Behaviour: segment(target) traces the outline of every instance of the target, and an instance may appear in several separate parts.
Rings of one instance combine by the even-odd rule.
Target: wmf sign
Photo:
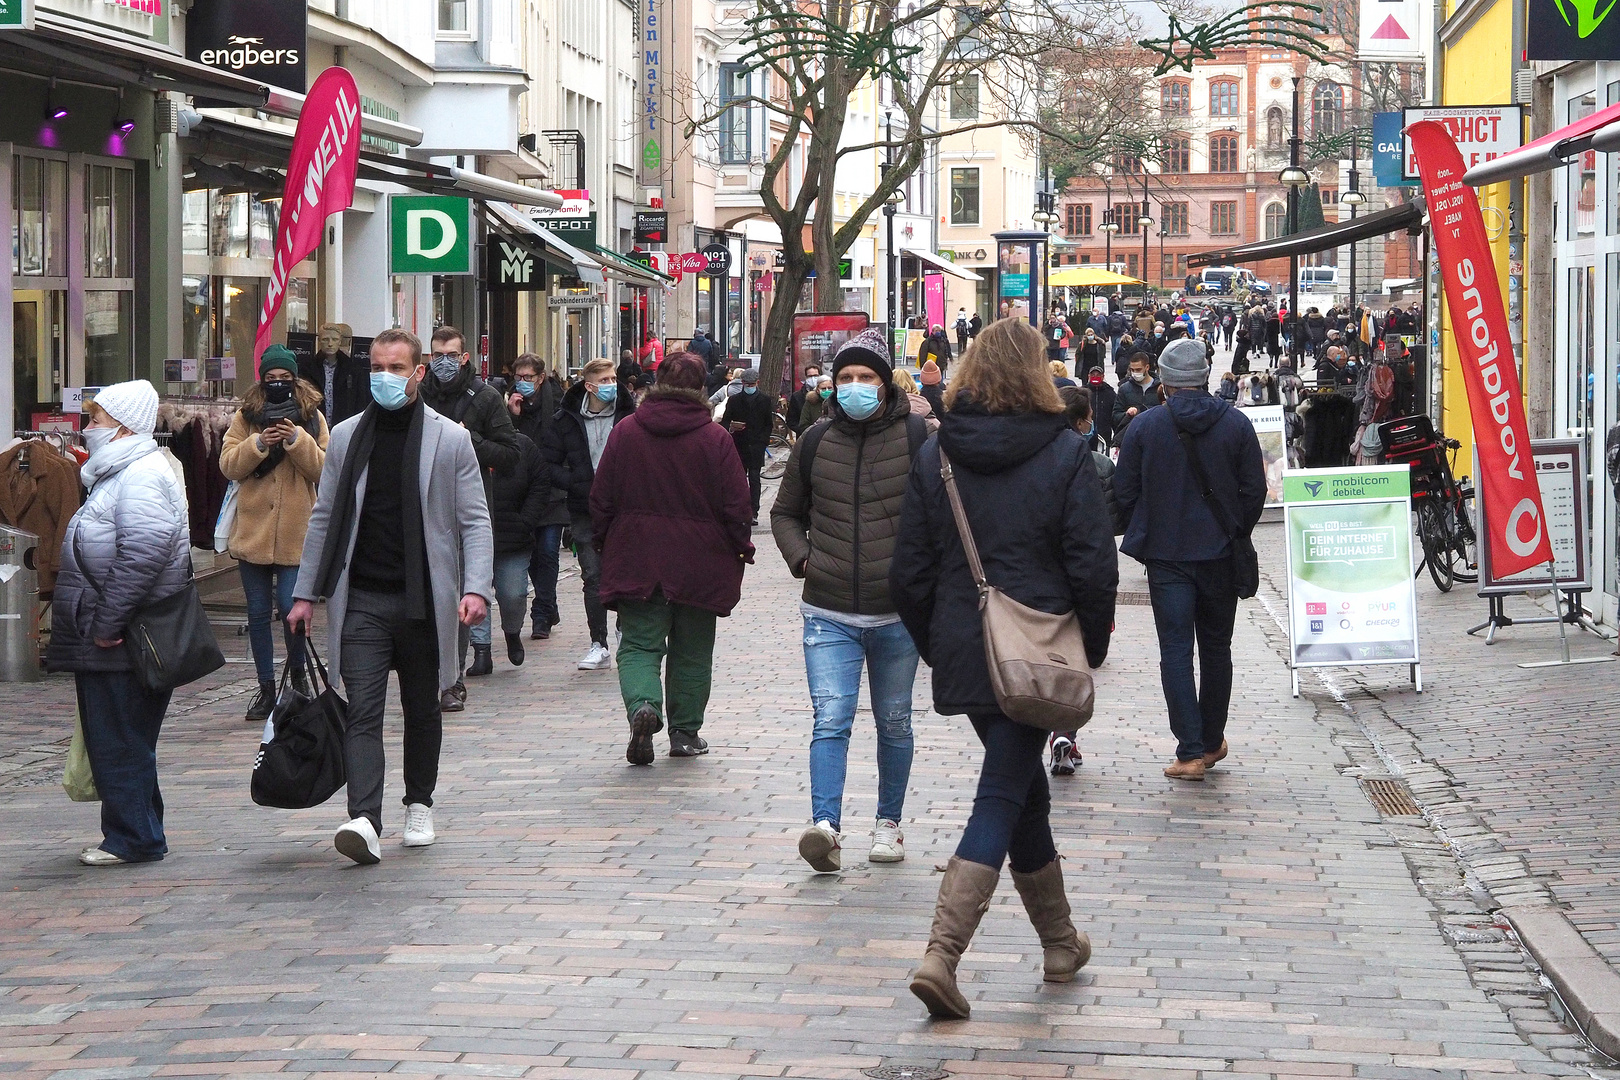
[[[450,196],[412,196],[392,195],[390,199],[390,247],[389,272],[393,274],[472,274],[472,203],[470,199]]]
[[[545,287],[544,265],[539,258],[519,242],[499,234],[490,233],[486,245],[486,263],[485,286],[492,291],[543,291]]]

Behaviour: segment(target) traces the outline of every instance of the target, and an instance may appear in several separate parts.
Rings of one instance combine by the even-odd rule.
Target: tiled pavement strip
[[[862,857],[875,786],[869,714],[858,723],[846,812],[848,870],[833,878],[807,874],[793,847],[807,810],[807,711],[794,589],[763,527],[738,614],[722,623],[708,757],[684,760],[634,770],[623,763],[625,727],[613,675],[573,670],[584,641],[574,578],[557,638],[531,646],[529,664],[474,681],[468,712],[448,719],[435,848],[398,849],[399,809],[390,801],[382,865],[354,868],[330,849],[342,803],[297,813],[252,807],[246,780],[258,733],[239,719],[247,688],[240,667],[179,696],[160,748],[172,856],[158,865],[88,871],[72,856],[96,835],[96,808],[68,803],[55,782],[72,692],[65,679],[0,691],[0,988],[0,1073],[46,1077],[443,1075],[608,1078],[789,1076],[840,1079],[889,1062],[941,1063],[956,1076],[1128,1078],[1610,1076],[1555,1018],[1533,970],[1478,905],[1452,854],[1419,819],[1380,819],[1353,777],[1388,773],[1371,740],[1433,709],[1486,729],[1500,708],[1477,694],[1515,680],[1498,670],[1522,650],[1546,653],[1549,628],[1527,628],[1492,652],[1445,639],[1438,617],[1425,633],[1430,691],[1419,700],[1399,691],[1398,669],[1332,674],[1357,710],[1377,698],[1389,715],[1363,726],[1316,680],[1298,702],[1289,697],[1272,592],[1240,610],[1233,756],[1202,785],[1173,786],[1158,773],[1169,752],[1149,609],[1125,605],[1079,776],[1055,782],[1054,822],[1076,913],[1097,951],[1076,984],[1043,986],[1038,945],[1006,878],[961,971],[975,1014],[966,1023],[930,1024],[904,984],[925,940],[939,874],[966,818],[980,754],[963,720],[919,712],[903,865],[872,868]],[[1497,798],[1521,801],[1561,750],[1558,743],[1518,757]],[[1593,784],[1579,830],[1599,844],[1615,794]],[[1562,826],[1545,810],[1518,844],[1534,858]],[[399,797],[397,729],[391,725],[389,800]],[[1123,590],[1146,592],[1139,567],[1123,561]],[[1263,559],[1275,565],[1280,529],[1264,526]],[[1599,673],[1557,677],[1591,689]]]

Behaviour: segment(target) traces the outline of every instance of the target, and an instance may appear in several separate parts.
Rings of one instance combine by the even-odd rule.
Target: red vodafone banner
[[[254,346],[254,371],[257,376],[259,358],[270,343],[271,324],[283,304],[289,271],[318,246],[327,216],[349,208],[352,202],[360,141],[360,98],[352,75],[340,66],[324,69],[310,89],[300,115],[289,160],[274,258]]]
[[[1552,560],[1552,554],[1501,293],[1475,190],[1462,181],[1467,168],[1455,142],[1442,123],[1421,120],[1406,129],[1421,175],[1438,262],[1442,270],[1446,302],[1460,355],[1481,474],[1477,481],[1483,496],[1492,574],[1500,578]]]

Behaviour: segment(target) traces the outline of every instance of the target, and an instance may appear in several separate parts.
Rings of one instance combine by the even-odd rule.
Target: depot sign
[[[204,65],[297,92],[306,92],[307,23],[306,0],[196,0],[187,15],[186,44],[188,58]]]
[[[1454,139],[1468,169],[1523,146],[1524,107],[1520,105],[1411,107],[1403,110],[1402,129],[1426,119],[1440,123]],[[1421,179],[1409,134],[1403,137],[1402,174],[1405,180]]]

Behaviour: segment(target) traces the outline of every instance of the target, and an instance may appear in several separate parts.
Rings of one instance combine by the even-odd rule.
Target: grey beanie
[[[1204,345],[1191,339],[1185,338],[1170,342],[1159,356],[1159,377],[1167,387],[1207,389],[1211,370]]]

